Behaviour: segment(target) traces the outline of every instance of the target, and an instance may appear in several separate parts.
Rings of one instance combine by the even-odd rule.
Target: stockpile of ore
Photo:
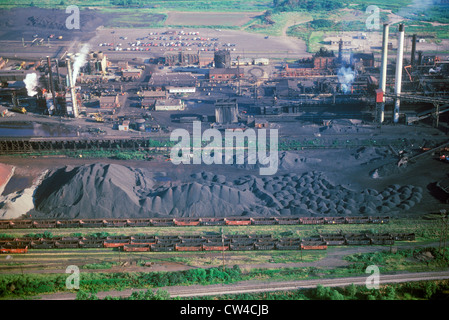
[[[36,210],[46,213],[51,217],[66,218],[114,218],[127,217],[131,218],[148,217],[199,217],[251,215],[257,216],[292,215],[314,216],[319,215],[328,216],[389,213],[389,214],[406,211],[422,200],[422,189],[418,187],[393,185],[380,192],[372,189],[355,191],[332,183],[321,172],[310,172],[300,175],[292,173],[283,175],[264,177],[249,175],[230,181],[224,176],[206,172],[195,173],[183,181],[174,179],[165,174],[165,180],[157,178],[164,173],[156,173],[141,169],[136,169],[114,164],[94,164],[77,167],[68,167],[51,172],[37,189],[35,195]]]

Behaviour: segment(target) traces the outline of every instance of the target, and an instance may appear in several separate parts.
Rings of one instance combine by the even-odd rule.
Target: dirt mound
[[[356,191],[332,183],[322,172],[310,172],[300,175],[293,173],[276,176],[262,177],[247,175],[229,182],[225,176],[202,171],[193,174],[182,181],[170,178],[170,174],[154,173],[141,169],[134,169],[119,165],[93,164],[74,168],[68,167],[56,171],[49,175],[36,191],[35,198],[36,209],[53,217],[78,218],[84,217],[94,218],[107,217],[111,218],[138,217],[180,217],[259,215],[265,216],[284,215],[300,215],[304,216],[393,214],[409,210],[422,200],[422,189],[412,186],[393,185],[380,192],[373,189],[367,189]],[[166,179],[160,179],[161,174]]]

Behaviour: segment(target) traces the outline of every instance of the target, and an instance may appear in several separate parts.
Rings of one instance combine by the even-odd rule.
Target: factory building
[[[164,56],[165,65],[172,66],[180,66],[195,65],[199,64],[200,60],[200,58],[199,53],[186,52],[182,51],[180,52],[175,52],[177,53],[169,52],[165,53]]]
[[[142,74],[142,70],[140,69],[127,69],[122,71],[122,75],[121,77],[123,81],[132,81],[140,78]]]
[[[234,97],[234,99],[220,99],[215,102],[215,111],[216,123],[223,124],[237,123],[238,121],[238,106],[237,101]]]
[[[155,111],[180,111],[184,110],[185,106],[181,99],[160,99],[162,100],[157,100],[155,104]]]
[[[354,65],[361,62],[362,63],[364,67],[374,67],[374,61],[375,63],[374,54],[372,53],[352,53],[350,61],[351,65]]]
[[[80,70],[84,73],[90,75],[105,74],[107,70],[108,63],[106,55],[101,51],[95,52],[92,51],[87,55],[87,59],[86,63]]]
[[[153,74],[148,84],[149,88],[156,90],[166,90],[167,87],[188,87],[192,88],[196,87],[197,82],[197,78],[193,74],[189,72],[179,72],[181,73]]]
[[[226,50],[219,50],[214,53],[214,62],[215,68],[230,68],[231,66],[231,58],[230,51]]]
[[[209,80],[212,81],[226,81],[233,80],[244,77],[244,73],[243,70],[239,70],[239,68],[218,68],[213,69],[210,69],[209,74]]]
[[[120,105],[118,95],[114,95],[112,96],[101,96],[100,99],[99,103],[100,109],[115,109],[120,107]]]

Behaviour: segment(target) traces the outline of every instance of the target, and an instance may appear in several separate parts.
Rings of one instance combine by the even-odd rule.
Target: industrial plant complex
[[[28,20],[28,30],[5,23],[10,32],[0,35],[0,252],[15,257],[31,253],[50,255],[59,250],[71,256],[83,251],[101,258],[73,257],[73,261],[86,264],[86,269],[108,260],[121,273],[125,254],[134,272],[185,271],[207,265],[228,272],[232,259],[249,270],[280,264],[278,268],[345,268],[354,261],[342,256],[348,254],[414,249],[413,259],[428,263],[441,256],[417,257],[418,248],[445,248],[449,197],[449,52],[446,39],[439,42],[417,32],[408,19],[383,20],[377,29],[364,32],[336,30],[325,35],[312,51],[303,39],[286,33],[294,24],[285,25],[282,36],[233,29],[153,25],[137,28],[115,28],[97,25],[73,32],[48,22],[52,14]],[[10,261],[0,261],[0,277],[14,268]],[[186,251],[198,253],[198,261],[183,264]],[[259,265],[252,255],[260,252],[273,257]],[[37,271],[32,261],[23,266],[28,273]],[[183,256],[170,265],[165,255]],[[276,167],[269,175],[260,174],[267,165]],[[299,252],[292,258],[281,258],[281,252]],[[270,23],[268,11],[256,18]],[[177,164],[174,158],[181,154],[188,160]],[[325,252],[333,252],[337,258],[329,262]],[[189,138],[188,145],[180,138],[184,132]],[[57,259],[55,270],[66,266]],[[315,278],[324,272],[314,271]]]

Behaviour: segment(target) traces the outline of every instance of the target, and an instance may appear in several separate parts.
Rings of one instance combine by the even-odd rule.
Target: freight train
[[[214,217],[196,218],[154,218],[132,219],[83,219],[61,220],[4,220],[0,221],[0,229],[29,229],[74,228],[97,228],[120,227],[155,227],[178,226],[211,226],[224,225],[233,226],[256,225],[308,225],[331,224],[384,224],[389,222],[390,217],[386,216],[368,216],[354,217],[349,217],[250,217],[226,217],[218,218]]]
[[[114,248],[121,251],[134,252],[140,252],[151,251],[155,252],[184,251],[239,251],[262,250],[326,250],[328,246],[349,245],[393,245],[395,241],[415,241],[415,233],[397,233],[375,234],[364,233],[356,234],[339,234],[321,234],[317,236],[308,238],[294,238],[284,237],[277,239],[270,234],[258,235],[217,235],[165,236],[147,235],[125,236],[110,236],[101,238],[95,237],[23,237],[0,240],[0,253],[27,253],[29,249],[63,249],[86,248]]]

